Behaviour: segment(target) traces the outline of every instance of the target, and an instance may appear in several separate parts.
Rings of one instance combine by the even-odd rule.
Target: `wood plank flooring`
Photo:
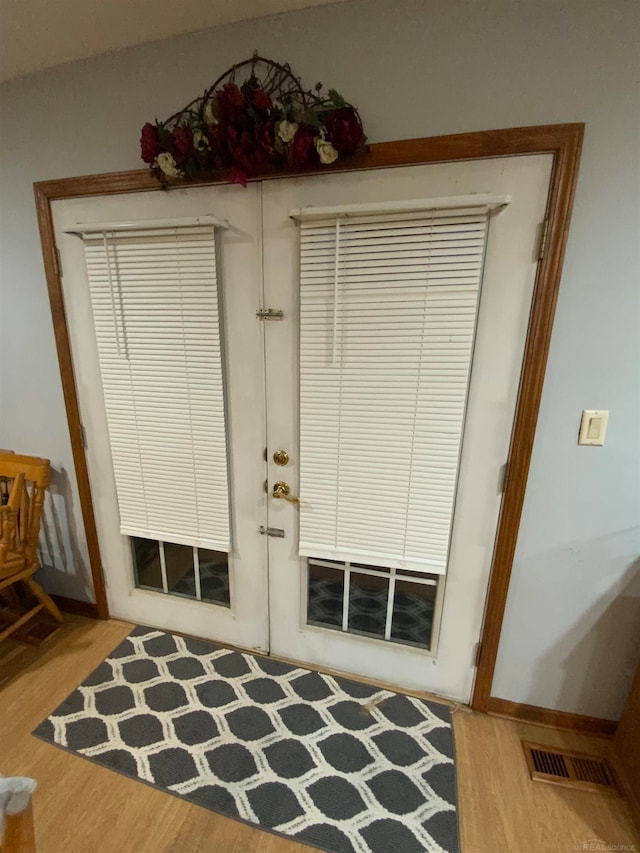
[[[62,629],[39,649],[8,640],[0,645],[0,774],[33,776],[38,782],[34,803],[38,853],[250,853],[301,853],[311,848],[258,830],[190,804],[33,738],[30,733],[128,633],[131,626],[120,621],[97,622],[69,615]],[[612,747],[609,741],[478,715],[462,708],[453,714],[458,764],[459,804],[463,853],[566,853],[583,849],[620,849],[640,851],[640,840],[635,834],[628,805],[621,798],[568,790],[529,780],[519,738],[607,755]]]

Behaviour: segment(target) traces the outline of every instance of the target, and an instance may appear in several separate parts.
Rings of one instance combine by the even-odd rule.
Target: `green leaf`
[[[330,89],[328,92],[328,96],[332,104],[339,108],[346,106],[347,104],[346,100],[334,89]]]

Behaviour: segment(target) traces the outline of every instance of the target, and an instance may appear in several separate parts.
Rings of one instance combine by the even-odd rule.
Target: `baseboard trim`
[[[94,603],[53,594],[52,593],[51,597],[60,609],[64,612],[98,620],[99,618],[98,606]]]
[[[613,756],[613,768],[616,780],[622,793],[626,798],[631,807],[631,811],[636,829],[640,832],[640,793],[637,788],[626,774],[624,762],[620,760],[620,757],[614,745]]]
[[[610,738],[614,736],[618,723],[614,721],[535,706],[491,696],[488,701],[487,714],[554,728],[567,729],[577,732]]]

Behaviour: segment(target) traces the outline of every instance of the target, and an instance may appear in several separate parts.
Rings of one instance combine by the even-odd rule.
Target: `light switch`
[[[608,422],[609,410],[583,410],[580,427],[578,441],[578,445],[585,445],[600,446],[604,445],[605,436]]]
[[[587,433],[587,438],[592,439],[598,439],[600,435],[602,423],[602,418],[595,416],[590,418],[589,417]]]

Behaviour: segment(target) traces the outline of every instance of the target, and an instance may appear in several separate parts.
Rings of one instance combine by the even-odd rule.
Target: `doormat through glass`
[[[372,851],[379,853],[459,853],[453,738],[449,707],[364,684],[145,627],[137,627],[33,733],[41,739],[209,809],[333,853]]]

